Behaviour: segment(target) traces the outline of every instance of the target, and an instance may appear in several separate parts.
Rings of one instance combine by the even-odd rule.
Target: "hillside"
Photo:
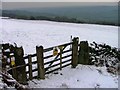
[[[79,6],[63,7],[59,7],[53,8],[55,7],[45,8],[26,8],[20,9],[6,10],[2,10],[2,16],[7,17],[9,17],[19,19],[32,20],[30,19],[35,20],[46,20],[59,22],[63,22],[80,23],[87,23],[91,24],[90,23],[106,25],[113,25],[118,26],[118,5],[112,6]]]

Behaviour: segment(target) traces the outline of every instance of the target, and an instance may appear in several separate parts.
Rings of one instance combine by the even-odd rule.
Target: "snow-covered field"
[[[79,24],[67,23],[63,23],[47,21],[36,21],[28,20],[30,21],[24,20],[4,19],[2,19],[0,23],[0,31],[1,33],[0,38],[1,36],[0,41],[4,42],[8,42],[13,44],[14,42],[18,44],[19,46],[23,46],[26,54],[31,53],[35,53],[35,49],[36,45],[43,45],[44,47],[45,48],[58,45],[58,44],[62,44],[68,42],[70,42],[70,37],[71,35],[77,37],[77,36],[80,37],[80,41],[84,40],[88,40],[90,42],[97,41],[95,42],[102,43],[106,43],[115,47],[118,47],[118,27],[114,26],[95,25],[87,24]],[[2,22],[2,26],[1,24]]]
[[[85,40],[89,40],[87,41],[92,42],[94,41],[100,43],[105,43],[110,45],[114,47],[118,47],[118,27],[114,26],[101,25],[85,24],[62,23],[57,22],[45,21],[21,20],[9,19],[8,19],[0,19],[0,41],[3,43],[8,42],[13,44],[14,42],[18,44],[18,46],[23,46],[24,50],[25,50],[25,54],[34,54],[36,51],[36,45],[43,45],[44,47],[45,48],[58,45],[61,44],[63,44],[67,42],[70,42],[70,36],[80,37],[80,41]],[[57,74],[51,74],[47,75],[45,80],[39,80],[41,81],[35,80],[34,80],[28,83],[30,87],[47,88],[73,88],[93,88],[97,87],[104,88],[117,88],[118,86],[118,77],[116,76],[114,76],[106,72],[105,68],[98,68],[94,66],[84,66],[80,65],[75,69],[70,68],[72,67],[67,67],[65,68]],[[100,69],[102,73],[97,72],[100,71],[97,69]]]

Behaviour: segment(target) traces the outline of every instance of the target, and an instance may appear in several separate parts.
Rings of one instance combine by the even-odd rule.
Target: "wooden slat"
[[[13,67],[8,69],[7,71],[9,71],[13,69],[16,69],[22,67],[29,66],[29,64],[24,64],[26,65],[21,65]]]
[[[60,68],[60,67],[53,70],[47,72],[44,74],[48,74],[51,73],[60,69]],[[68,64],[67,64],[61,67],[63,68],[68,66],[72,64],[70,63]]]
[[[53,57],[53,55],[48,55],[50,56],[45,56],[44,59],[47,59]],[[63,51],[62,54],[72,51],[70,48],[69,50]],[[60,54],[59,52],[58,54]]]
[[[45,59],[53,57],[53,55],[50,55],[45,57],[43,58]]]
[[[30,54],[31,57],[36,57],[38,55],[36,54]],[[24,59],[28,59],[28,57],[29,55],[25,56],[24,55]]]
[[[24,56],[24,59],[28,59],[28,56]]]
[[[37,68],[33,70],[31,71],[34,72],[38,70]]]
[[[58,66],[59,64],[60,66],[60,63],[56,63],[58,64],[55,64],[49,67],[45,68],[45,72],[46,71],[51,68],[54,67]],[[63,65],[65,63],[71,61],[71,59],[69,59],[67,60],[62,62]]]
[[[53,50],[54,47],[67,46],[72,44],[72,42],[64,44],[56,46],[55,46],[48,48],[44,49],[44,52],[47,52]]]
[[[69,57],[73,55],[71,54],[68,55],[61,58],[64,59]],[[57,59],[60,60],[60,58]]]
[[[70,50],[63,51],[62,54],[72,51],[72,49],[68,49]]]
[[[36,64],[37,62],[38,61],[33,61],[32,64]]]
[[[39,77],[37,76],[33,76],[33,79],[37,79]],[[27,81],[29,81],[30,80],[28,76]]]
[[[34,79],[38,78],[38,76],[33,76],[33,80]]]
[[[60,58],[50,61],[47,62],[43,64],[45,65],[53,62],[60,60]],[[62,59],[72,56],[72,54],[62,57]]]
[[[34,72],[38,70],[37,68],[35,69],[33,69],[32,72]],[[28,72],[30,71],[26,71],[26,74],[30,73]]]
[[[36,54],[31,54],[31,57],[36,57],[38,55]]]
[[[32,64],[37,64],[37,61],[33,61]],[[25,65],[25,66],[29,66],[29,63],[28,63],[26,64]]]
[[[30,71],[26,71],[26,74],[30,73],[28,72]]]
[[[28,63],[26,64],[25,65],[25,66],[29,66],[29,63]]]
[[[44,65],[49,64],[53,62],[58,61],[58,59],[54,59],[56,60],[49,61],[44,63]]]
[[[12,57],[14,57],[14,55],[10,55],[10,59]]]

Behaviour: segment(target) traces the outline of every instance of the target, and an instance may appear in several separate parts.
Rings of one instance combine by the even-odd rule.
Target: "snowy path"
[[[77,88],[96,88],[94,87],[99,88],[118,88],[118,82],[117,77],[110,74],[106,72],[105,67],[101,67],[89,66],[78,65],[76,69],[72,69],[70,66],[65,68],[62,69],[64,70],[58,71],[58,74],[52,74],[46,75],[46,79],[44,80],[34,80],[29,82],[29,86],[33,88],[33,87],[36,88],[74,88],[72,87]],[[98,70],[101,70],[102,73],[99,73]],[[36,83],[38,84],[35,84]]]

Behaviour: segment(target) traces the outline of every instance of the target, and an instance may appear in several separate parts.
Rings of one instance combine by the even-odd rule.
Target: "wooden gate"
[[[21,58],[24,59],[25,63],[25,64],[18,66],[14,66],[12,70],[15,71],[16,71],[18,67],[19,68],[26,67],[26,75],[24,75],[24,78],[27,78],[27,80],[31,80],[36,78],[39,79],[45,79],[45,75],[53,72],[58,70],[62,70],[62,68],[63,68],[70,65],[71,65],[73,69],[74,68],[77,66],[78,62],[78,46],[79,38],[74,38],[72,41],[72,42],[56,46],[55,46],[48,48],[44,49],[43,46],[36,46],[36,54],[31,54],[23,57],[23,55],[21,55]],[[13,75],[15,78],[14,73],[17,77],[18,76],[14,71]]]
[[[72,42],[56,46],[55,46],[48,48],[44,49],[43,46],[36,46],[36,54],[32,54],[24,57],[24,60],[28,62],[26,65],[27,69],[26,73],[28,78],[26,79],[31,80],[35,78],[45,79],[45,75],[53,72],[59,70],[63,70],[61,69],[67,66],[72,65],[73,69],[74,68],[77,66],[78,62],[78,44],[79,40],[78,38],[74,38],[72,41]],[[57,48],[57,52],[58,51],[54,56],[54,48]]]
[[[62,45],[56,46],[50,48],[44,49],[44,52],[45,54],[49,52],[50,54],[51,55],[47,55],[44,57],[44,61],[45,63],[44,62],[45,68],[45,74],[48,74],[52,72],[60,69],[61,71],[62,69],[62,68],[67,66],[70,65],[71,65],[72,55],[72,50],[71,45],[72,47],[72,41],[71,43],[67,43]],[[55,57],[53,54],[53,50],[55,47],[58,48],[58,53]]]

